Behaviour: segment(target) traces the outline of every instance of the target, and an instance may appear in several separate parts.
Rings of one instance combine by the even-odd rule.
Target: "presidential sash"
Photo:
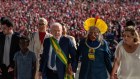
[[[51,37],[50,36],[50,41],[53,48],[56,53],[57,57],[62,61],[60,62],[64,62],[62,63],[66,65],[66,71],[68,67],[68,60],[65,54],[60,47],[60,46],[56,40],[55,38]],[[72,75],[68,75],[70,74],[65,73],[65,75],[64,79],[74,79],[74,76]]]

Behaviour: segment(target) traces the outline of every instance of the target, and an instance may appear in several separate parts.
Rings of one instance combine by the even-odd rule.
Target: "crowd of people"
[[[117,1],[113,0],[109,1],[103,0],[87,0],[89,1],[83,0],[46,0],[48,1],[42,0],[38,0],[30,1],[22,0],[20,1],[1,1],[0,4],[0,17],[5,16],[9,16],[14,21],[15,25],[15,31],[19,31],[21,32],[27,28],[29,32],[30,31],[36,31],[38,26],[37,23],[39,19],[39,17],[45,17],[48,21],[49,27],[52,22],[59,22],[66,25],[68,28],[69,26],[69,34],[77,38],[83,37],[85,35],[85,31],[83,28],[83,22],[86,18],[90,17],[94,17],[96,15],[101,17],[99,18],[101,18],[106,21],[109,27],[114,30],[118,29],[118,22],[122,27],[125,26],[126,21],[131,19],[131,20],[135,21],[136,25],[140,23],[140,14],[139,3],[137,0],[128,2],[122,0],[122,2]],[[126,0],[128,1],[130,0]],[[112,4],[113,2],[113,6]]]
[[[0,21],[1,25],[0,40],[0,79],[67,79],[69,78],[74,79],[77,69],[79,60],[81,63],[80,71],[79,75],[79,79],[108,79],[110,75],[110,79],[140,79],[139,72],[140,74],[139,65],[140,55],[139,51],[140,47],[140,42],[139,38],[140,33],[139,29],[140,21],[140,16],[139,2],[136,0],[132,3],[132,0],[121,0],[123,1],[113,0],[109,1],[105,0],[48,0],[46,1],[40,0],[30,1],[23,0],[19,1],[0,1]],[[111,60],[114,61],[113,68]],[[133,67],[134,64],[137,67]],[[113,55],[115,51],[115,56]]]

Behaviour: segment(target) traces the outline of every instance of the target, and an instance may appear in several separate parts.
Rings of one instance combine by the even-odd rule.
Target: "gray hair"
[[[103,36],[99,31],[98,41],[101,42],[102,46],[104,43],[103,39],[104,40]],[[89,31],[88,31],[85,37],[86,38],[88,38]]]
[[[62,30],[62,25],[60,23],[56,22],[54,23],[52,23],[50,29],[51,29],[56,26],[59,26]]]
[[[44,18],[39,18],[39,22],[42,22],[46,25],[48,25],[48,21]]]

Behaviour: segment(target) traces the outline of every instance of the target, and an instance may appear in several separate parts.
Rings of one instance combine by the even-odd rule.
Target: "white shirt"
[[[117,58],[118,57],[120,60],[120,64],[117,74],[118,74],[118,78],[121,79],[140,79],[140,45],[138,46],[136,50],[132,53],[130,53],[126,52],[126,51],[122,45],[122,42],[124,41],[121,41],[118,46],[120,48],[119,51],[120,52],[115,52]]]
[[[5,40],[4,49],[3,62],[7,67],[10,63],[10,50],[11,42],[12,34],[8,35],[6,35]]]
[[[51,44],[50,46],[49,55],[48,64],[48,68],[52,70],[57,70],[56,65],[55,63],[55,65],[52,69],[51,64],[51,60],[52,50],[53,48]],[[59,38],[58,41],[59,43]],[[55,58],[56,60],[56,55]]]

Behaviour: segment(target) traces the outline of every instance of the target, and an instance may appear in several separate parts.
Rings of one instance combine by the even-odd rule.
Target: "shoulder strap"
[[[52,47],[53,47],[55,52],[56,52],[56,54],[61,61],[66,65],[66,69],[67,71],[68,64],[68,60],[65,54],[60,47],[60,46],[56,40],[55,38],[51,37],[50,36],[50,40]],[[66,72],[64,78],[65,79],[74,79],[74,76],[72,75],[68,75]]]
[[[65,54],[60,47],[60,46],[57,42],[55,38],[51,37],[50,36],[50,41],[53,48],[56,53],[56,54],[61,61],[66,65],[67,65],[67,58]]]

